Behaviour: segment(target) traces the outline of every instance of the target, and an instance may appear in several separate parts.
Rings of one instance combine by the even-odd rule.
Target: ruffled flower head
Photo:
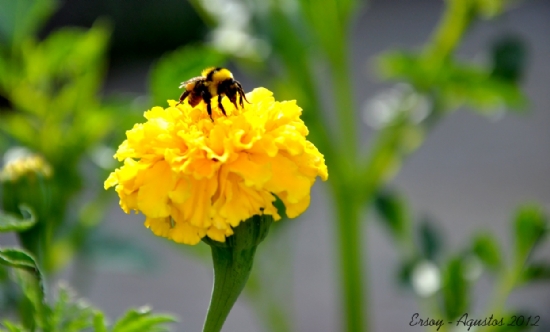
[[[23,177],[34,177],[38,175],[47,178],[52,177],[52,168],[48,162],[44,160],[41,156],[30,153],[28,153],[8,161],[0,171],[0,182],[4,181],[7,182],[9,181],[14,182]]]
[[[241,222],[255,215],[270,214],[276,220],[281,219],[273,203],[278,196],[285,205],[288,217],[293,218],[302,213],[310,204],[310,190],[317,176],[326,181],[328,174],[323,156],[312,143],[307,140],[308,129],[300,118],[302,109],[293,101],[276,102],[268,89],[259,88],[246,95],[250,103],[245,103],[243,108],[236,108],[225,96],[222,102],[228,116],[223,115],[213,102],[213,122],[208,115],[204,102],[193,108],[187,102],[177,105],[175,101],[169,101],[169,108],[155,107],[143,114],[148,121],[126,132],[127,138],[119,147],[114,157],[125,164],[113,172],[105,182],[105,188],[115,187],[120,199],[121,208],[127,213],[133,210],[142,212],[146,216],[145,225],[156,234],[181,243],[196,244],[205,236],[222,243]]]

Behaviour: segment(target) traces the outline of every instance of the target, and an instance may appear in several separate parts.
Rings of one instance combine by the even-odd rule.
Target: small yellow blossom
[[[52,168],[40,155],[29,154],[9,161],[4,166],[0,173],[0,181],[9,181],[14,182],[25,176],[31,176],[40,175],[49,178],[52,174]]]
[[[127,138],[119,147],[114,157],[125,164],[113,172],[105,182],[105,188],[116,187],[122,209],[128,214],[131,210],[141,211],[146,216],[145,225],[154,233],[181,243],[196,244],[205,236],[224,243],[226,237],[233,234],[233,228],[254,215],[269,214],[276,220],[280,218],[274,205],[275,195],[283,201],[289,218],[296,217],[308,207],[310,200],[310,189],[318,175],[324,180],[329,177],[323,156],[312,143],[306,140],[308,129],[300,118],[302,109],[293,101],[276,102],[268,89],[259,88],[246,95],[251,104],[245,103],[243,108],[235,108],[227,98],[223,97],[223,106],[227,113],[227,117],[222,114],[213,103],[213,121],[209,118],[204,102],[193,108],[186,103],[177,105],[175,101],[169,101],[169,108],[155,107],[144,113],[147,123],[137,124],[126,133]]]

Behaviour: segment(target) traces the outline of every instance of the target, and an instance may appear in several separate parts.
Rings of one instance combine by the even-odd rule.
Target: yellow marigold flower
[[[175,101],[169,101],[169,108],[155,107],[145,113],[146,123],[136,125],[126,133],[127,138],[119,147],[114,157],[125,164],[113,172],[105,182],[105,188],[116,186],[122,208],[127,214],[132,210],[140,211],[146,216],[145,225],[156,234],[181,243],[196,244],[205,236],[224,243],[226,237],[233,234],[233,228],[254,215],[269,214],[276,220],[280,219],[274,204],[276,194],[285,204],[287,215],[291,218],[298,216],[308,207],[310,200],[310,189],[318,175],[324,180],[329,177],[323,156],[312,143],[306,140],[308,129],[299,117],[302,111],[294,101],[276,102],[268,89],[259,88],[246,95],[251,104],[245,103],[244,108],[235,108],[225,96],[223,104],[227,117],[213,105],[213,123],[207,114],[206,105],[202,102],[194,109],[186,103],[177,105]]]
[[[0,181],[11,181],[13,182],[25,176],[31,176],[40,175],[49,178],[52,174],[52,169],[48,162],[45,161],[41,156],[33,154],[27,154],[29,155],[24,155],[9,161],[5,164],[3,168],[0,172]]]

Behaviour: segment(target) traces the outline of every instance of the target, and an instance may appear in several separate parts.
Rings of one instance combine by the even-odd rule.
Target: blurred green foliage
[[[106,332],[153,332],[168,331],[164,324],[176,322],[172,316],[166,315],[153,314],[149,308],[145,308],[136,310],[130,309],[118,320],[113,324],[109,324],[105,321],[104,314],[99,310],[80,300],[76,300],[67,287],[60,287],[57,300],[50,304],[48,300],[46,289],[46,280],[40,266],[31,253],[21,249],[0,247],[0,282],[7,284],[12,278],[20,288],[23,294],[16,294],[12,302],[8,302],[7,313],[16,309],[19,315],[20,323],[16,323],[6,318],[0,322],[0,331],[7,332],[74,332],[85,331]],[[0,232],[24,232],[37,221],[33,211],[27,207],[21,206],[23,217],[3,214],[0,215]],[[11,279],[7,269],[11,269]]]
[[[69,26],[91,26],[98,18],[107,17],[112,23],[113,28],[109,53],[115,66],[131,62],[148,60],[159,56],[166,50],[173,50],[174,46],[198,41],[203,39],[207,31],[205,26],[187,1],[162,0],[150,1],[141,1],[138,6],[134,0],[119,0],[115,2],[108,0],[96,0],[92,2],[85,0],[62,1],[62,4],[47,23],[45,27],[46,32],[58,27]]]
[[[511,317],[518,314],[505,311],[506,298],[516,289],[530,285],[536,282],[550,282],[550,261],[535,261],[531,258],[538,247],[550,234],[550,223],[547,216],[538,205],[522,205],[517,210],[511,224],[515,244],[512,255],[507,255],[502,249],[494,235],[487,231],[480,231],[472,234],[470,243],[456,252],[451,253],[440,244],[445,234],[424,218],[416,221],[413,212],[407,210],[407,216],[399,218],[407,221],[405,227],[417,229],[419,245],[411,246],[415,232],[409,232],[403,237],[396,237],[395,228],[387,227],[390,234],[395,241],[402,261],[397,276],[401,283],[416,294],[426,309],[422,316],[456,322],[465,313],[475,316],[473,297],[475,285],[480,279],[484,271],[488,272],[494,284],[490,300],[476,317],[488,317],[492,315],[498,320],[503,317],[507,324],[511,322]],[[378,220],[388,227],[394,223],[394,214],[385,212],[386,207],[377,203]],[[501,328],[489,327],[479,328],[475,331],[511,331],[530,330],[532,326],[518,325],[520,326],[506,326]],[[378,201],[391,199],[387,197],[399,197],[395,192],[386,191]],[[447,331],[450,327],[442,326],[440,330]],[[507,261],[503,258],[511,256],[515,258]],[[402,198],[400,206],[407,205]],[[529,312],[522,315],[528,318]]]
[[[440,107],[444,110],[456,109],[464,105],[476,111],[484,113],[489,113],[505,109],[520,109],[525,106],[526,100],[516,81],[511,81],[500,76],[513,74],[499,74],[506,72],[505,65],[500,63],[497,69],[481,67],[470,64],[460,64],[455,61],[449,60],[439,66],[434,66],[431,57],[404,53],[391,53],[384,56],[379,63],[383,76],[388,79],[399,79],[409,82],[420,92],[438,96]]]
[[[76,332],[80,331],[111,332],[154,332],[169,331],[164,324],[176,322],[174,318],[167,315],[153,314],[149,308],[128,310],[122,317],[112,324],[107,323],[102,312],[81,300],[75,300],[74,296],[70,290],[64,286],[60,287],[56,301],[51,304],[47,303],[43,283],[43,278],[39,268],[32,256],[24,251],[16,249],[5,248],[0,250],[0,265],[6,265],[14,268],[14,274],[23,291],[24,300],[21,304],[22,320],[21,324],[15,323],[7,319],[0,323],[0,331],[7,332],[29,332],[33,331],[50,332]]]
[[[180,84],[185,78],[198,76],[202,70],[215,64],[224,64],[226,57],[221,53],[216,51],[211,48],[202,46],[184,46],[170,53],[157,60],[151,71],[149,82],[150,94],[154,105],[165,105],[167,100],[177,99],[181,93],[181,89],[178,88]]]
[[[368,292],[365,288],[365,259],[362,254],[364,244],[362,216],[366,207],[376,209],[395,242],[404,253],[403,264],[399,269],[404,279],[410,278],[418,264],[427,261],[439,261],[444,272],[446,316],[452,317],[471,307],[466,295],[470,282],[461,276],[461,271],[470,269],[469,263],[459,254],[444,263],[444,236],[434,220],[424,219],[416,230],[412,225],[412,216],[402,197],[385,190],[386,184],[395,176],[406,158],[420,147],[433,127],[445,116],[463,107],[487,115],[499,114],[506,110],[523,110],[529,104],[520,86],[527,59],[526,47],[518,38],[501,38],[487,51],[489,62],[481,64],[458,59],[455,53],[464,35],[476,21],[498,18],[512,2],[503,0],[448,0],[441,21],[423,48],[417,52],[394,50],[381,55],[377,63],[382,79],[400,82],[387,93],[376,98],[372,111],[381,113],[384,106],[384,119],[378,119],[373,126],[378,130],[366,155],[361,154],[357,144],[358,139],[357,110],[352,92],[349,36],[350,28],[361,6],[358,1],[310,0],[282,1],[232,1],[225,7],[222,3],[194,0],[192,4],[211,29],[210,41],[201,47],[185,48],[164,57],[153,69],[151,88],[154,96],[177,95],[175,88],[177,78],[158,74],[164,68],[193,77],[199,73],[202,65],[193,60],[188,64],[168,59],[208,59],[213,52],[221,52],[242,70],[261,80],[274,91],[277,99],[296,99],[304,110],[303,118],[310,130],[310,138],[325,156],[331,175],[329,183],[335,210],[335,224],[342,297],[343,331],[369,331]],[[499,263],[498,249],[490,237],[479,237],[475,249],[492,268],[497,268]],[[292,331],[292,311],[283,315],[289,322],[275,326],[265,323],[271,331]],[[273,277],[262,275],[259,283],[252,283],[253,294],[274,284]],[[246,18],[240,25],[231,23],[236,16]],[[279,305],[284,308],[290,299],[280,301]],[[244,38],[219,38],[232,35]]]
[[[0,313],[8,315],[18,314],[22,326],[7,320],[0,324],[2,331],[80,331],[92,327],[97,331],[163,331],[162,324],[174,320],[167,316],[152,315],[150,311],[130,311],[113,326],[105,324],[102,312],[73,301],[66,291],[61,289],[58,301],[51,305],[47,303],[44,286],[77,255],[91,263],[109,261],[111,267],[145,270],[153,260],[142,247],[133,242],[98,231],[97,227],[104,216],[110,197],[100,186],[87,184],[92,180],[104,179],[114,150],[109,143],[122,134],[113,129],[135,123],[136,114],[131,114],[130,100],[117,98],[103,99],[101,90],[106,70],[106,57],[111,29],[106,22],[99,21],[90,29],[65,27],[39,39],[37,34],[57,7],[57,0],[24,0],[20,1],[0,1],[0,150],[5,158],[0,174],[0,232],[15,232],[23,249],[0,248]],[[21,286],[22,292],[14,292],[14,282]],[[114,264],[115,259],[134,264]],[[81,200],[85,189],[87,200]],[[12,267],[10,274],[6,267]]]
[[[31,208],[22,204],[19,208],[23,217],[21,220],[20,217],[12,215],[8,213],[4,213],[0,211],[0,232],[10,232],[8,231],[20,232],[25,231],[31,228],[35,225],[37,220]]]
[[[0,95],[9,102],[0,115],[0,131],[11,145],[17,145],[41,155],[54,169],[52,179],[43,179],[35,183],[20,183],[4,182],[3,205],[6,212],[14,211],[21,201],[36,209],[39,221],[35,228],[19,235],[23,245],[37,256],[48,273],[58,270],[64,266],[81,244],[75,241],[79,228],[92,228],[100,219],[88,225],[81,225],[66,214],[75,196],[82,188],[83,179],[79,169],[83,156],[112,130],[113,118],[99,100],[99,91],[104,73],[105,54],[109,33],[105,24],[99,24],[88,30],[68,28],[53,33],[41,41],[36,40],[35,34],[39,26],[33,25],[51,14],[54,2],[48,1],[22,1],[17,4],[27,3],[29,8],[25,11],[16,6],[3,6],[3,13],[13,18],[11,28],[4,29],[4,34],[11,33],[13,37],[8,47],[4,43],[0,49]],[[62,229],[65,235],[63,240],[55,241]]]
[[[48,0],[7,1],[0,3],[1,13],[8,18],[0,24],[0,95],[4,102],[0,104],[0,146],[4,156],[4,165],[30,154],[42,157],[53,170],[51,177],[23,178],[16,181],[3,181],[0,193],[3,209],[8,213],[19,213],[19,204],[25,203],[36,211],[37,224],[27,231],[18,234],[21,244],[36,256],[47,275],[60,270],[79,252],[94,250],[97,246],[88,245],[104,215],[106,204],[110,203],[109,196],[98,186],[83,186],[93,177],[104,178],[106,171],[100,167],[110,168],[113,147],[107,146],[122,134],[113,129],[134,123],[137,115],[131,111],[128,100],[113,99],[103,100],[101,90],[106,70],[106,53],[111,29],[106,22],[99,21],[90,29],[66,27],[53,32],[41,40],[37,38],[38,31],[57,6],[57,2]],[[85,202],[78,202],[84,188],[92,195]],[[85,176],[82,172],[83,164],[94,169]],[[90,251],[88,256],[98,256]],[[108,151],[99,155],[99,151]]]

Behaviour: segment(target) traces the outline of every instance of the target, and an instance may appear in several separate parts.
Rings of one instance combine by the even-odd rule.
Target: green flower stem
[[[342,282],[344,298],[345,330],[349,332],[368,331],[365,324],[368,320],[369,311],[365,299],[366,294],[364,285],[366,284],[362,255],[362,247],[364,244],[364,237],[362,236],[360,218],[360,209],[354,198],[344,194],[346,191],[342,185],[340,195],[336,189],[336,198],[338,213],[338,234],[340,258],[342,275]],[[349,189],[347,193],[353,193]]]
[[[203,332],[218,332],[222,330],[223,325],[233,306],[243,289],[248,279],[251,270],[256,249],[259,244],[266,236],[273,219],[270,215],[266,215],[260,216],[256,215],[242,223],[234,229],[234,234],[226,239],[224,243],[204,238],[204,242],[211,246],[214,269],[214,282],[212,296],[205,323],[203,328]]]
[[[350,61],[348,51],[350,47],[344,40],[340,40],[339,45],[335,46],[340,51],[339,56],[332,59],[331,63],[336,105],[335,109],[338,115],[339,125],[339,134],[342,138],[340,149],[340,160],[347,163],[344,167],[344,174],[353,179],[357,169],[357,164],[356,162],[358,154],[357,143],[357,127],[356,110],[353,93],[353,89],[349,65]]]
[[[364,331],[369,331],[368,319],[369,309],[365,285],[367,284],[364,269],[364,260],[362,256],[364,241],[361,224],[360,215],[362,205],[357,192],[358,155],[356,118],[353,91],[350,74],[348,49],[345,37],[336,41],[339,45],[335,47],[336,53],[330,59],[335,92],[336,110],[339,122],[339,134],[342,138],[339,145],[340,149],[338,159],[339,172],[332,175],[338,182],[333,187],[333,191],[337,205],[338,220],[337,224],[339,248],[342,275],[341,280],[342,285],[345,319],[345,331],[351,332]]]
[[[214,275],[215,279],[211,301],[203,331],[206,332],[214,332],[221,331],[223,325],[231,309],[239,296],[247,281],[251,270],[256,249],[256,247],[249,249],[237,251],[232,249],[223,248],[212,246],[212,255],[214,263]]]
[[[494,297],[491,301],[491,305],[488,306],[489,309],[484,317],[491,315],[499,319],[503,316],[504,309],[507,299],[512,291],[516,285],[516,281],[518,277],[516,271],[512,271],[504,274],[497,283]],[[489,332],[494,331],[498,328],[494,326],[490,326],[479,329],[483,332]]]
[[[485,315],[487,317],[492,314],[495,317],[502,318],[504,311],[507,299],[516,287],[518,282],[525,267],[525,265],[528,255],[525,258],[518,261],[509,269],[503,269],[498,275],[497,282],[494,293],[487,311]],[[480,332],[489,332],[494,331],[498,328],[494,326],[490,326],[481,328]]]
[[[469,25],[474,17],[475,1],[471,0],[449,0],[447,2],[445,12],[432,38],[431,42],[426,45],[426,52],[436,59],[441,61],[448,57],[456,48]]]

